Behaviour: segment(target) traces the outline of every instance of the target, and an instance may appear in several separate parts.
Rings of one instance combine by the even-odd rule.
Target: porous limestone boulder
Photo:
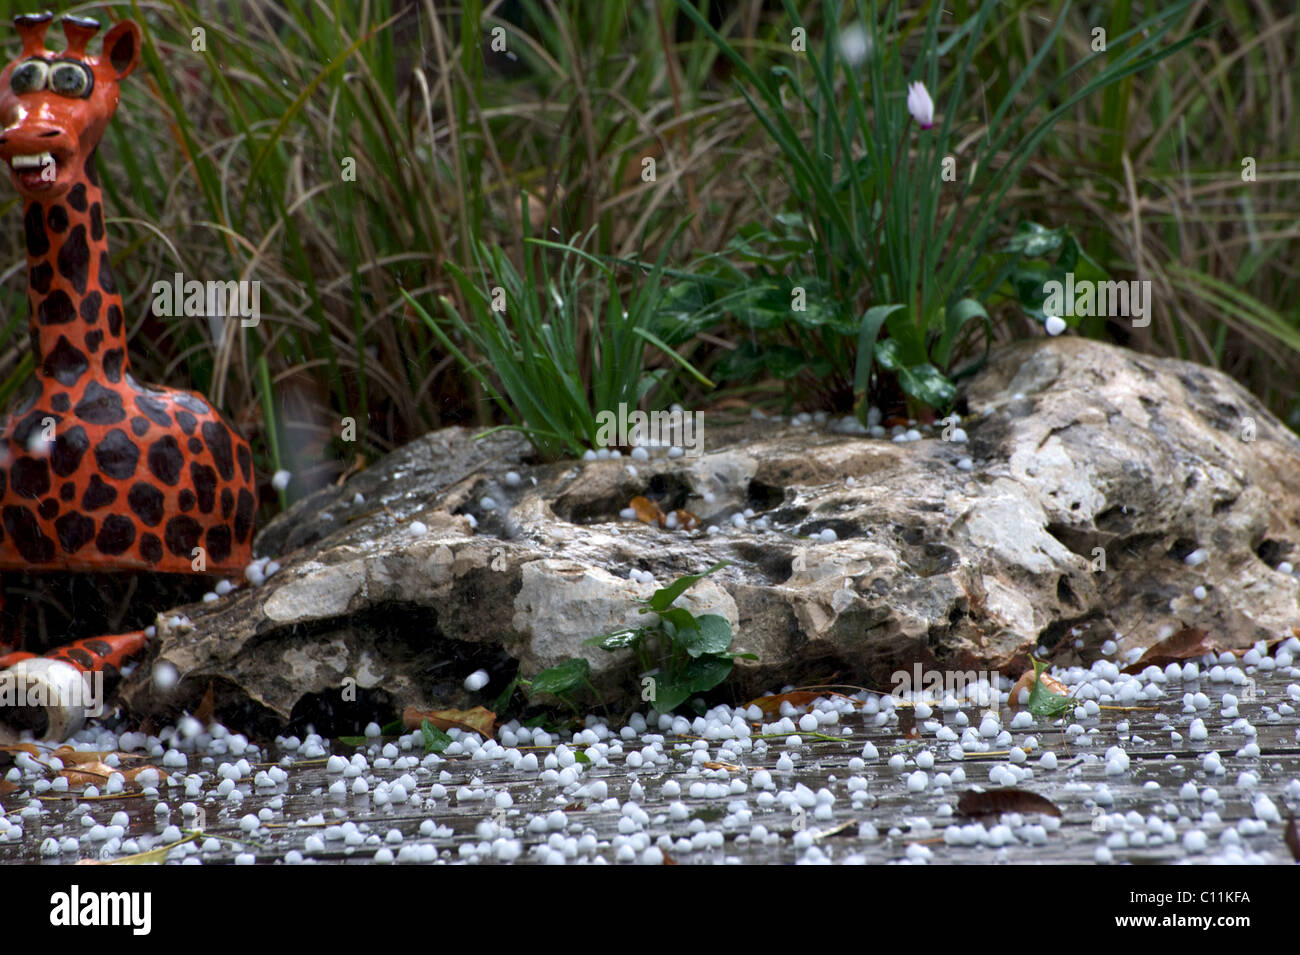
[[[737,700],[791,682],[845,683],[891,689],[891,673],[918,663],[936,669],[1021,671],[1037,645],[1061,660],[1096,658],[1102,643],[1118,636],[1120,651],[1144,647],[1189,624],[1206,628],[1225,646],[1278,637],[1300,622],[1300,579],[1277,566],[1300,556],[1300,440],[1227,376],[1203,367],[1071,337],[1025,341],[996,352],[962,392],[964,443],[939,426],[919,442],[869,438],[851,427],[795,426],[772,419],[731,421],[704,413],[703,454],[540,464],[521,437],[451,428],[424,436],[348,480],[299,502],[260,532],[255,551],[275,556],[283,567],[261,586],[243,586],[220,600],[160,615],[152,667],[171,666],[177,680],[158,681],[143,667],[125,685],[125,700],[136,710],[171,713],[194,706],[210,685],[221,704],[243,704],[280,721],[350,687],[383,694],[393,706],[489,703],[519,665],[525,677],[577,654],[589,659],[596,688],[636,706],[635,659],[581,645],[587,637],[645,621],[636,602],[677,577],[725,560],[731,564],[691,589],[682,602],[696,613],[719,613],[734,625],[733,648],[758,655],[738,663],[729,683]],[[619,516],[638,494],[701,517],[699,530],[668,530]],[[481,695],[462,689],[463,676],[484,665],[494,678]],[[654,584],[632,580],[633,569],[653,575]]]

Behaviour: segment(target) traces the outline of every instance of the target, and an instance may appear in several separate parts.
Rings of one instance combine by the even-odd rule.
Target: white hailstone
[[[271,484],[276,491],[282,491],[286,489],[290,482],[292,476],[290,471],[285,470],[278,470],[273,476],[271,480]]]
[[[465,678],[463,685],[465,689],[471,692],[476,692],[488,684],[490,677],[486,670],[480,669]]]
[[[1198,585],[1193,590],[1193,595],[1197,601],[1204,601],[1207,597],[1207,591],[1204,586]]]
[[[838,538],[836,532],[832,529],[828,527],[821,530],[818,536],[821,542],[826,543],[834,543]]]
[[[495,499],[489,496],[484,496],[480,501],[480,506],[482,510],[487,511],[495,510],[497,506]]]
[[[1184,557],[1184,563],[1189,566],[1197,566],[1205,562],[1208,558],[1208,551],[1203,548],[1197,548]]]
[[[1277,565],[1276,570],[1281,573],[1286,574],[1292,574],[1294,569],[1290,561],[1282,561]]]
[[[408,526],[407,531],[412,536],[420,536],[427,533],[427,527],[422,521],[412,521]]]
[[[1045,329],[1048,335],[1053,336],[1058,336],[1066,329],[1067,325],[1065,321],[1059,316],[1048,316],[1044,324]]]
[[[358,506],[365,504],[365,497],[361,492],[357,492],[354,496],[352,500],[353,505]]]

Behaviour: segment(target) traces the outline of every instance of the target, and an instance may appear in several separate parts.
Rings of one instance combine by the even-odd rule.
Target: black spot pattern
[[[136,514],[145,525],[151,527],[156,526],[162,519],[164,512],[164,497],[161,491],[152,485],[144,482],[138,482],[129,489],[127,496],[127,502],[132,512]]]
[[[100,330],[96,329],[87,333],[84,340],[87,348],[92,355],[96,353],[103,339],[103,334]]]
[[[220,497],[221,509],[221,516],[222,520],[228,520],[233,512],[234,506],[234,496],[230,489],[228,487],[222,488]]]
[[[45,255],[50,250],[50,243],[45,228],[44,215],[41,205],[35,201],[28,205],[24,218],[27,251],[30,256],[37,258]]]
[[[42,295],[48,293],[54,272],[52,267],[47,262],[41,262],[32,268],[29,273],[29,283],[32,289]]]
[[[95,325],[99,319],[99,314],[102,303],[102,297],[100,293],[92,290],[82,300],[79,311],[82,320],[88,325]]]
[[[94,538],[95,534],[95,521],[76,511],[59,517],[55,522],[55,527],[59,540],[60,545],[64,552],[70,554],[74,553]]]
[[[168,550],[175,555],[185,557],[192,557],[192,550],[198,545],[202,532],[202,528],[196,520],[187,516],[177,516],[168,520],[164,532],[164,540]]]
[[[180,491],[178,498],[178,505],[181,512],[187,513],[194,509],[196,505],[196,498],[194,493],[190,488],[186,488]]]
[[[49,325],[70,323],[76,319],[77,315],[76,309],[67,293],[60,289],[45,297],[38,307],[37,314],[38,322],[44,325]]]
[[[192,435],[197,424],[197,420],[194,415],[182,409],[175,412],[176,421],[183,432],[187,435]]]
[[[130,478],[134,473],[140,457],[140,450],[123,430],[114,428],[95,446],[94,454],[100,470],[111,478],[124,479]]]
[[[202,453],[204,449],[203,443],[197,437],[192,437],[187,440],[187,445],[191,454],[197,455]]]
[[[75,497],[76,490],[74,482],[64,482],[61,486],[59,491],[61,499],[66,502],[72,501]]]
[[[149,533],[143,533],[140,538],[139,551],[142,558],[151,563],[157,564],[164,555],[161,541],[156,535]]]
[[[234,475],[234,466],[232,442],[229,432],[217,422],[207,421],[201,425],[202,435],[211,453],[219,473],[224,481],[232,480]]]
[[[60,335],[55,347],[44,358],[43,373],[63,385],[69,387],[73,386],[85,372],[89,366],[89,358],[80,350],[73,346],[66,336]]]
[[[51,485],[48,463],[43,459],[24,457],[14,462],[10,470],[11,489],[18,496],[35,500],[49,492]]]
[[[66,393],[61,392],[51,397],[50,405],[53,410],[61,412],[67,412],[71,406],[70,396]]]
[[[121,307],[116,304],[110,304],[107,309],[107,319],[110,334],[115,336],[120,334],[123,324],[123,315]]]
[[[143,414],[160,427],[167,428],[172,427],[172,419],[167,413],[163,404],[157,400],[138,394],[134,399],[136,406]]]
[[[54,542],[44,535],[33,512],[26,508],[17,506],[6,506],[3,511],[3,526],[13,541],[15,547],[23,558],[32,563],[45,563],[53,559],[55,552]]]
[[[87,180],[91,186],[97,186],[100,184],[95,161],[98,146],[96,146],[88,156],[84,166],[84,172]]]
[[[194,489],[197,495],[200,510],[205,514],[211,513],[215,504],[217,482],[215,473],[212,468],[197,462],[191,462],[190,473]]]
[[[47,221],[49,230],[55,233],[62,233],[68,228],[69,221],[66,209],[61,205],[56,204],[50,208],[47,217]]]
[[[251,494],[245,489],[240,489],[238,496],[238,503],[234,523],[235,536],[238,542],[243,543],[251,529],[255,503]]]
[[[136,534],[135,525],[129,518],[114,514],[110,514],[104,518],[98,534],[95,539],[96,547],[101,553],[112,556],[118,555],[124,552],[134,543]]]
[[[113,486],[106,483],[96,474],[92,474],[87,489],[82,497],[81,505],[82,509],[90,511],[112,504],[117,499],[117,491]]]
[[[208,556],[214,563],[222,563],[229,557],[232,550],[231,531],[226,525],[209,528],[206,537]]]
[[[120,422],[126,418],[126,413],[123,407],[121,398],[117,393],[106,388],[93,379],[87,385],[81,401],[77,405],[73,412],[82,420],[94,424],[108,424]]]
[[[247,445],[241,443],[237,449],[237,456],[241,473],[245,482],[252,483],[252,464],[251,453]]]
[[[75,211],[84,212],[87,207],[87,189],[85,183],[77,183],[69,192],[67,196],[68,205],[72,207]]]
[[[48,498],[40,502],[37,509],[38,515],[45,520],[51,520],[59,514],[60,508],[59,502],[53,498]]]
[[[98,242],[102,240],[104,236],[104,225],[101,207],[99,203],[96,203],[92,206],[90,215],[91,221],[91,236],[94,241]]]
[[[59,251],[57,258],[57,271],[72,284],[78,295],[84,295],[86,291],[90,258],[90,250],[86,238],[86,226],[78,224],[70,233]]]
[[[73,475],[80,468],[82,459],[90,444],[86,431],[79,424],[68,429],[56,432],[56,436],[50,459],[51,468],[56,475],[66,477]]]
[[[110,382],[117,383],[121,381],[122,368],[125,358],[125,351],[121,348],[115,348],[106,351],[103,360],[103,367],[105,375]]]
[[[136,416],[131,419],[131,429],[133,434],[137,437],[142,437],[146,434],[150,427],[149,421],[145,418],[141,416]]]
[[[151,444],[147,454],[147,462],[150,472],[160,481],[169,486],[175,486],[178,482],[184,461],[184,457],[174,436],[166,435]]]
[[[99,287],[103,290],[105,294],[111,295],[117,292],[114,278],[111,269],[111,261],[107,251],[100,254],[98,280]]]

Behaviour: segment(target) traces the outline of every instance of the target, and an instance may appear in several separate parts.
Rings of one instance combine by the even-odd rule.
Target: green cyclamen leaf
[[[1035,671],[1035,682],[1026,705],[1030,713],[1037,717],[1056,718],[1072,709],[1076,702],[1072,698],[1053,692],[1040,680],[1047,663],[1036,659],[1032,661]]]
[[[716,614],[705,614],[695,618],[696,628],[692,630],[679,629],[676,642],[687,650],[691,657],[698,657],[708,654],[719,654],[725,652],[730,645],[732,637],[731,626],[726,618]]]
[[[435,726],[426,718],[421,722],[421,730],[424,740],[426,753],[442,753],[452,741],[451,737],[443,731]]]
[[[669,608],[676,599],[690,587],[707,576],[728,565],[730,561],[721,561],[699,574],[681,576],[666,587],[655,591],[647,603],[648,609],[657,613],[661,613]]]
[[[557,696],[568,693],[581,686],[589,679],[590,666],[586,658],[571,658],[558,665],[541,671],[532,679],[531,693],[546,693]]]

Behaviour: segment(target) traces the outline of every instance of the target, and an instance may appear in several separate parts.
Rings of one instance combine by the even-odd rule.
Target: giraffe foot
[[[78,731],[87,719],[102,715],[105,692],[105,677],[116,680],[121,666],[127,659],[143,650],[148,643],[143,630],[130,633],[79,640],[41,657],[20,653],[11,653],[0,658],[0,663],[12,665],[0,672],[0,727],[2,736],[16,735],[27,729],[44,740],[63,741]]]

